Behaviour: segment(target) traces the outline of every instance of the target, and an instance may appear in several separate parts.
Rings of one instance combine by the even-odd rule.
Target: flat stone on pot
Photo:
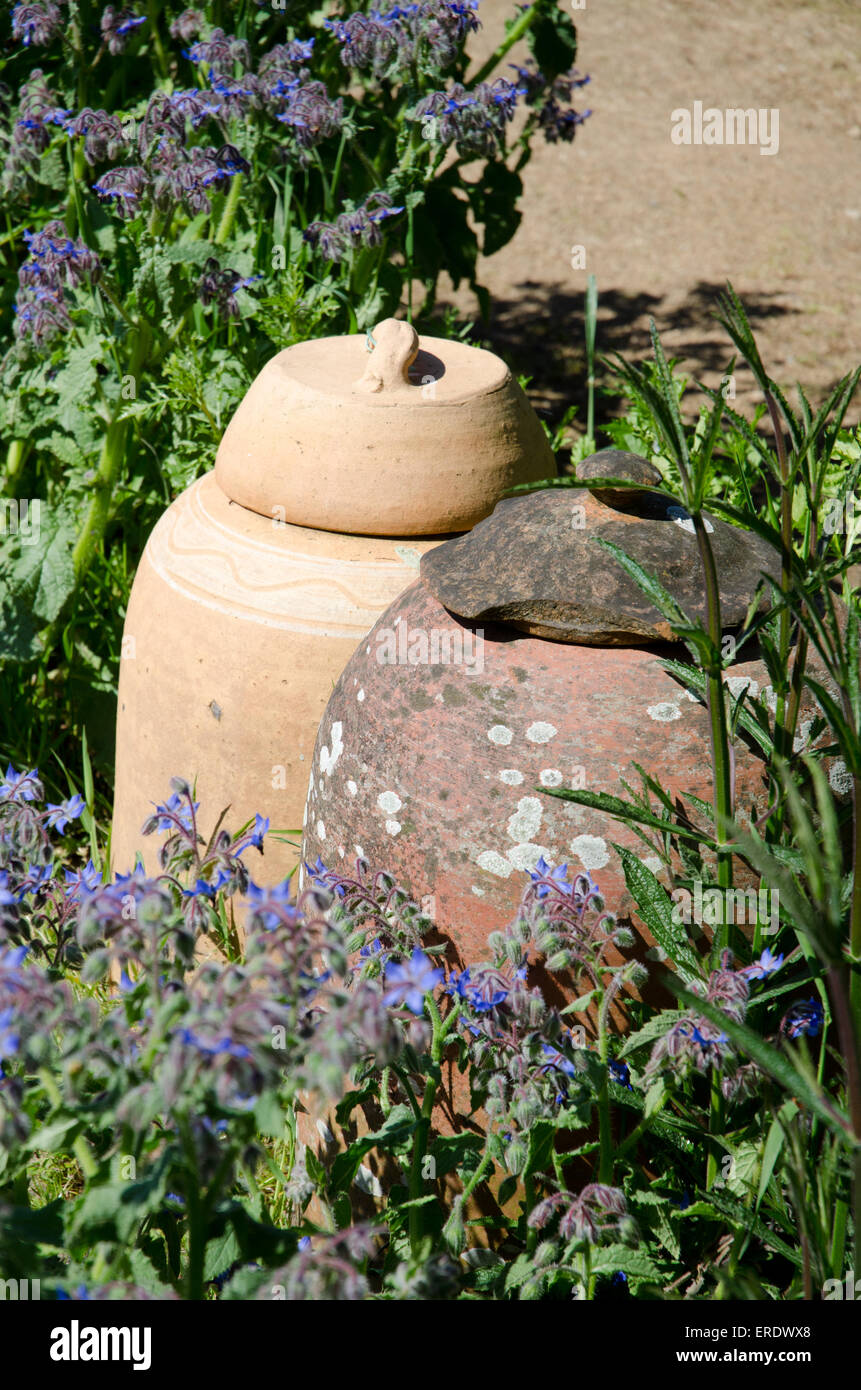
[[[467,535],[445,543],[422,557],[420,574],[427,587],[446,609],[468,622],[503,622],[532,635],[589,646],[636,646],[673,638],[668,622],[611,555],[595,544],[597,537],[612,541],[658,579],[690,618],[706,621],[702,568],[692,521],[684,510],[657,494],[625,489],[624,510],[603,502],[585,489],[552,487],[500,500],[492,514]],[[777,577],[776,553],[758,537],[709,516],[707,523],[719,580],[723,629],[737,627],[743,622],[764,570]],[[653,481],[654,469],[644,460],[609,449],[587,461],[591,476],[631,476],[630,458],[642,466],[642,481]]]

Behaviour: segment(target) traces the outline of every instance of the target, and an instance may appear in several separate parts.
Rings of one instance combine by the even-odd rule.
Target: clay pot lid
[[[491,352],[446,339],[419,336],[409,323],[387,318],[369,332],[297,343],[274,357],[256,378],[225,431],[216,460],[216,481],[230,499],[258,513],[295,524],[329,530],[378,535],[443,534],[464,530],[488,514],[509,486],[555,475],[554,458],[538,421],[505,363]]]
[[[706,620],[701,564],[692,522],[685,510],[653,492],[610,488],[592,492],[577,488],[549,488],[503,499],[488,518],[466,536],[448,542],[421,557],[420,574],[427,587],[450,612],[466,620],[504,622],[529,634],[569,643],[593,646],[640,646],[674,639],[670,625],[611,556],[593,544],[598,536],[615,543],[656,576],[689,616]],[[778,577],[775,552],[759,537],[709,516],[707,520],[720,586],[722,625],[734,628],[743,623],[764,571]],[[580,464],[579,478],[616,477],[647,485],[663,485],[659,471],[641,457],[608,448]]]
[[[382,408],[394,402],[421,410],[434,405],[456,404],[504,388],[511,376],[504,362],[490,352],[455,341],[419,336],[412,324],[391,318],[376,325],[372,332],[309,340],[289,347],[272,360],[267,369],[326,397]]]

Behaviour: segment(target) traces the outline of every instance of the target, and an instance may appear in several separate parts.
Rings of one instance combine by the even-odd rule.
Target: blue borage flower
[[[766,979],[781,968],[784,962],[784,954],[774,956],[769,948],[765,948],[759,960],[753,962],[739,972],[752,980]]]
[[[86,894],[93,893],[102,886],[101,876],[90,858],[82,869],[75,871],[64,870],[64,876],[65,882],[64,893],[67,899],[77,900]]]
[[[630,1073],[628,1065],[622,1061],[611,1059],[608,1063],[608,1069],[612,1080],[621,1086],[631,1091],[634,1089],[630,1078]]]
[[[781,1021],[780,1032],[791,1038],[796,1038],[803,1035],[814,1037],[819,1035],[824,1023],[825,1015],[822,1003],[813,996],[791,1006]]]
[[[253,916],[266,929],[271,931],[283,924],[288,924],[299,920],[300,913],[296,903],[291,896],[291,884],[288,879],[280,884],[272,886],[260,886],[252,882],[249,883],[245,895],[253,906]]]
[[[0,1011],[0,1078],[4,1077],[3,1061],[10,1059],[18,1053],[20,1045],[20,1034],[16,1021],[15,1009],[8,1007]]]
[[[9,764],[0,787],[0,800],[6,800],[14,802],[31,802],[41,799],[42,790],[37,771],[33,770],[18,772]]]
[[[403,1005],[417,1016],[424,1012],[424,995],[431,992],[444,980],[444,970],[434,967],[431,959],[419,948],[415,948],[407,962],[401,963],[394,962],[389,964],[385,973],[385,1003]]]
[[[67,827],[70,822],[79,818],[85,808],[86,803],[82,795],[76,794],[70,798],[56,805],[49,803],[46,808],[45,823],[48,827],[56,828],[60,834],[65,833]]]

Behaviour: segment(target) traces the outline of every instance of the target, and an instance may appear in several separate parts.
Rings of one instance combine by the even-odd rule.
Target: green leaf
[[[28,1137],[23,1146],[25,1150],[40,1152],[56,1152],[61,1149],[67,1152],[71,1152],[71,1143],[82,1123],[79,1115],[71,1118],[62,1118],[44,1126]]]
[[[267,1137],[279,1139],[284,1136],[287,1123],[285,1113],[276,1093],[267,1090],[258,1098],[254,1109],[255,1121],[260,1132]]]
[[[640,1048],[652,1043],[662,1036],[686,1015],[687,1010],[678,1010],[664,1009],[652,1016],[645,1025],[627,1039],[618,1054],[619,1059],[624,1058]]]
[[[786,1125],[791,1117],[798,1112],[794,1100],[788,1100],[781,1108],[778,1114],[772,1121],[764,1146],[755,1209],[758,1210],[772,1177],[777,1160],[786,1138]]]
[[[241,1248],[234,1230],[228,1229],[207,1242],[204,1260],[204,1282],[209,1282],[230,1269],[241,1257]]]
[[[643,1282],[653,1284],[661,1281],[661,1271],[644,1248],[633,1248],[620,1243],[592,1248],[590,1267],[593,1274],[611,1275],[619,1270],[626,1274],[633,1294]]]
[[[665,820],[643,809],[635,804],[609,794],[579,790],[540,788],[544,794],[602,811],[617,819],[634,822],[656,828],[675,836],[708,845],[713,843],[711,837],[691,827],[680,825],[673,821]]]
[[[144,1218],[155,1212],[163,1205],[169,1168],[167,1163],[159,1162],[147,1176],[139,1180],[113,1182],[89,1188],[71,1208],[68,1227],[70,1233],[75,1239],[89,1242],[103,1240],[129,1242]]]
[[[436,1164],[436,1176],[440,1177],[455,1169],[467,1174],[476,1170],[483,1145],[482,1136],[469,1132],[455,1135],[438,1137],[428,1149]]]
[[[416,1122],[412,1109],[405,1105],[395,1106],[379,1131],[354,1140],[344,1152],[338,1154],[333,1162],[328,1185],[331,1192],[346,1190],[354,1181],[363,1157],[374,1148],[378,1147],[382,1153],[390,1153],[397,1147],[406,1143],[415,1132]]]
[[[690,981],[701,979],[703,975],[701,962],[689,942],[683,924],[673,919],[674,905],[666,891],[651,871],[629,849],[615,845],[622,861],[627,886],[643,919],[660,947],[673,962],[683,979]]]
[[[520,223],[522,215],[516,205],[523,192],[522,181],[517,173],[511,171],[503,161],[489,160],[486,164],[480,181],[474,185],[470,193],[470,200],[475,220],[483,225],[484,231],[482,251],[485,256],[490,256],[507,244],[513,237]]]

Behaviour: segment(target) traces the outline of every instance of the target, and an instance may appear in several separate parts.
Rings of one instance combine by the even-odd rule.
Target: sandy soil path
[[[686,371],[715,386],[729,357],[722,331],[710,318],[716,294],[730,278],[748,306],[766,364],[786,387],[800,380],[818,397],[861,356],[861,0],[588,0],[573,14],[579,35],[578,67],[593,78],[579,100],[594,111],[572,145],[540,145],[524,176],[523,221],[512,243],[481,265],[480,278],[492,291],[494,311],[485,335],[521,370],[533,374],[533,403],[553,418],[568,401],[582,401],[582,307],[587,275],[595,272],[600,292],[599,350],[639,356],[648,349],[648,317],[654,315],[669,351],[683,358]],[[772,156],[750,146],[675,145],[670,138],[672,110],[704,106],[778,109],[779,148]],[[481,60],[501,37],[510,0],[481,0],[482,27],[472,50]],[[463,288],[449,297],[472,317],[477,313],[474,296]],[[754,399],[746,370],[738,378],[739,401],[747,407]],[[571,251],[578,244],[586,249],[586,269],[571,269]]]

